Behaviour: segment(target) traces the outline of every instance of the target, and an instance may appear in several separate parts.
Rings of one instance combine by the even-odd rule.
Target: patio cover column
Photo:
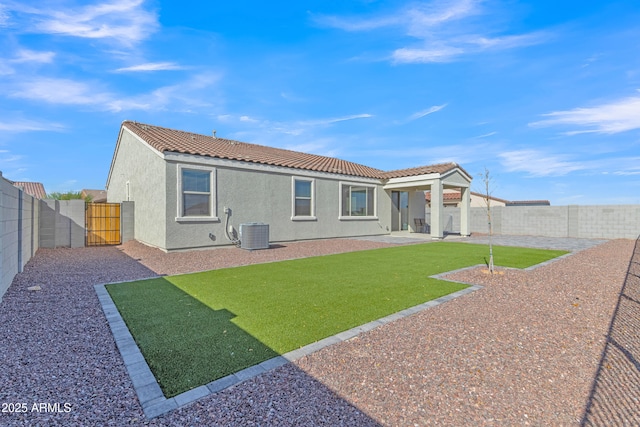
[[[460,232],[462,236],[470,236],[470,189],[462,187],[461,190],[461,207],[460,228]]]
[[[443,239],[443,219],[444,215],[443,192],[443,186],[441,180],[437,179],[431,186],[431,216],[430,233],[432,239]]]

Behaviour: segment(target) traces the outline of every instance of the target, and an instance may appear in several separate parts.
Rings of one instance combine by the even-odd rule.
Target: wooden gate
[[[121,206],[119,203],[87,203],[85,219],[86,224],[86,246],[116,245],[121,243],[121,222],[120,218]]]

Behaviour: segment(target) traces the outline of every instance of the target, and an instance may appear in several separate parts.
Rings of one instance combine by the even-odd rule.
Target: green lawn
[[[232,268],[125,283],[111,284],[106,287],[167,397],[172,396],[287,352],[362,324],[465,288],[465,285],[430,279],[432,275],[485,262],[489,252],[486,246],[462,243],[438,242],[348,253]],[[497,266],[524,268],[561,255],[566,252],[510,247],[494,247],[494,258]]]

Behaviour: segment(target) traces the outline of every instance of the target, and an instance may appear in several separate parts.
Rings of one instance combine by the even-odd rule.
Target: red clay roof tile
[[[47,197],[45,189],[42,183],[36,182],[12,182],[13,185],[17,187],[22,187],[26,193],[30,195],[39,199],[44,199]]]
[[[463,170],[460,166],[453,162],[444,163],[397,170],[385,172],[382,175],[383,178],[389,179],[393,178],[413,176],[436,173],[441,174],[445,173],[453,169],[458,168]]]
[[[155,149],[161,152],[172,152],[243,161],[299,169],[332,173],[369,178],[386,179],[432,173],[443,173],[455,168],[461,168],[455,163],[448,163],[386,172],[363,165],[336,158],[270,147],[176,130],[130,121],[126,121],[121,125],[135,134]]]

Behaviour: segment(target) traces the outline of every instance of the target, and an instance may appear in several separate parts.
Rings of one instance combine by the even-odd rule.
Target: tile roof
[[[514,201],[510,201],[492,196],[489,196],[490,199],[495,201],[504,203],[508,206],[547,206],[551,203],[547,200],[532,200]],[[461,192],[451,192],[443,193],[443,200],[448,201],[461,201]],[[431,194],[428,190],[425,193],[425,198],[428,203],[431,199]],[[484,199],[486,195],[479,193],[475,192],[471,192],[471,194]]]
[[[443,193],[443,200],[448,201],[461,201],[461,193],[459,192],[445,192],[447,193]],[[426,190],[425,194],[425,198],[428,203],[431,199],[431,192]]]
[[[507,206],[549,206],[550,202],[547,200],[520,200],[518,201],[509,201],[507,202]]]
[[[372,178],[379,178],[383,171],[355,163],[335,158],[258,145],[171,129],[125,121],[122,125],[133,132],[158,151],[183,153],[224,159],[237,160],[270,165]]]
[[[384,179],[419,175],[430,173],[443,173],[457,167],[461,169],[456,163],[448,163],[386,172],[363,165],[336,158],[287,150],[188,132],[160,127],[126,120],[122,125],[135,134],[155,149],[161,152],[171,152],[250,162],[269,165],[371,178]]]
[[[493,196],[490,195],[489,198],[490,199],[498,202],[505,203],[505,204],[509,202],[508,200],[503,199]],[[486,199],[486,194],[479,193],[475,192],[471,192],[471,194],[481,198]]]
[[[458,168],[464,171],[459,165],[453,162],[444,163],[397,170],[390,171],[382,173],[382,178],[389,179],[394,178],[405,177],[436,173],[441,174],[445,173],[453,169]]]
[[[88,196],[91,198],[91,202],[95,203],[99,203],[106,202],[107,200],[107,191],[105,190],[87,189],[83,189],[81,192],[82,197],[85,198]]]
[[[443,200],[454,200],[461,201],[461,192],[448,192],[443,194]],[[493,196],[489,196],[490,199],[496,201],[504,203],[510,203],[507,200],[499,198]],[[481,198],[486,198],[486,195],[472,191],[471,194]],[[426,200],[429,201],[431,200],[431,195],[428,190],[425,194]]]
[[[23,188],[25,193],[30,195],[39,199],[44,199],[47,197],[45,189],[42,183],[36,182],[15,182],[11,181],[14,186]]]

